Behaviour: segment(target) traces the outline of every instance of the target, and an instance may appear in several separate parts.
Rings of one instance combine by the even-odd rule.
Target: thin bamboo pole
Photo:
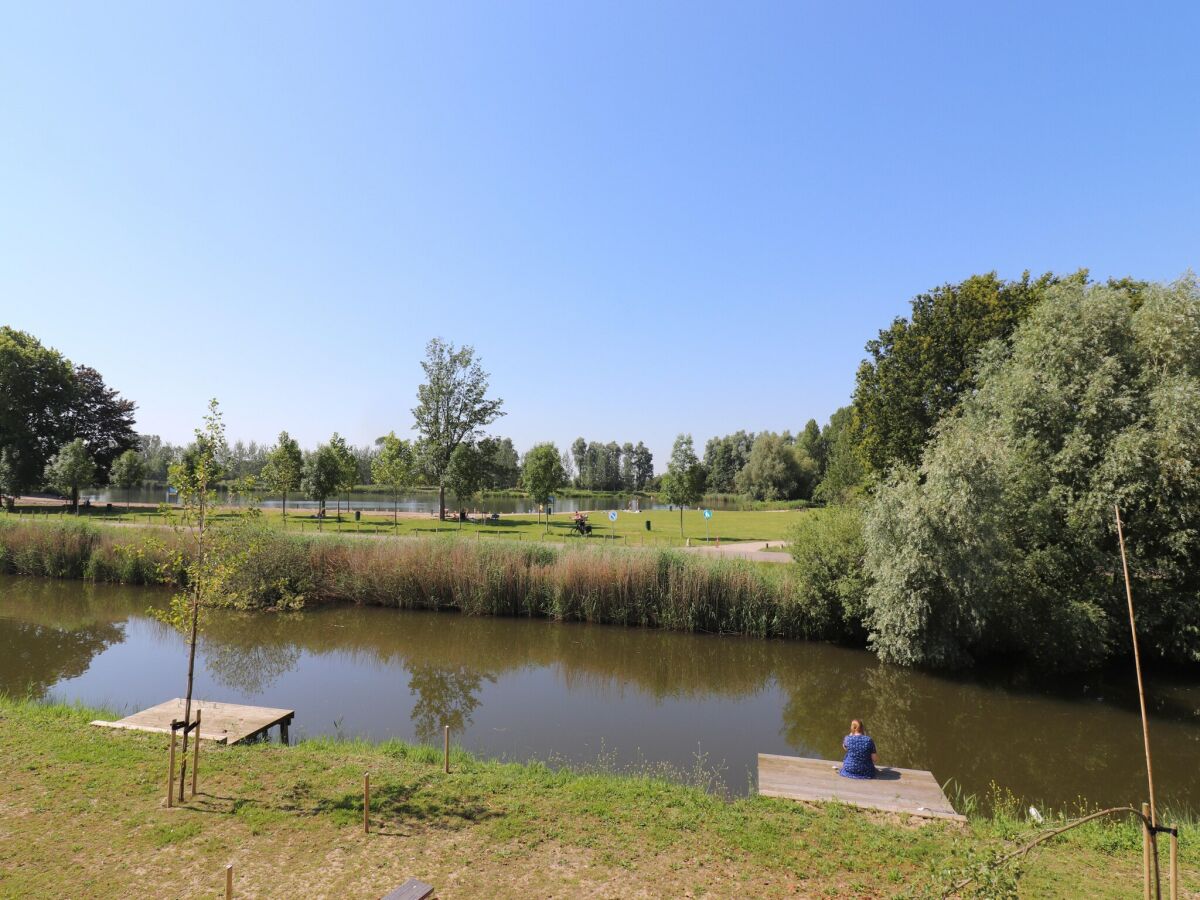
[[[169,766],[167,788],[167,804],[168,808],[173,806],[176,741],[176,732],[175,723],[172,721],[171,732],[171,740],[169,758]]]
[[[1179,884],[1179,876],[1177,856],[1177,834],[1172,832],[1169,837],[1169,900],[1178,900]]]
[[[1152,766],[1147,714],[1139,648],[1137,637],[1132,592],[1119,506],[1114,505],[1115,515],[1125,583],[1137,682],[1147,770],[1150,815],[1151,823],[1157,826],[1156,806],[1152,770]]]
[[[1143,802],[1141,808],[1143,820],[1143,900],[1151,900],[1152,893],[1151,888],[1151,844],[1152,832],[1146,820],[1150,813],[1150,805]]]

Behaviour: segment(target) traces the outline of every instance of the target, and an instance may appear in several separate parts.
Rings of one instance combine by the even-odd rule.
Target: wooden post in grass
[[[369,834],[370,798],[370,777],[369,773],[364,773],[364,833]]]
[[[173,720],[171,724],[171,738],[169,758],[169,766],[167,792],[167,804],[168,808],[173,806],[174,777],[175,769],[176,735],[176,724]]]
[[[233,864],[227,864],[226,869],[225,900],[232,900],[233,894]]]
[[[1151,882],[1151,846],[1152,834],[1148,822],[1151,808],[1148,803],[1143,802],[1141,806],[1143,831],[1143,876],[1144,884],[1143,894],[1144,900],[1151,900],[1152,895]]]
[[[195,726],[194,756],[193,760],[191,790],[191,796],[194,797],[197,792],[198,759],[200,746],[200,735],[201,711],[198,707]]]
[[[1169,896],[1170,900],[1178,900],[1179,881],[1179,877],[1177,857],[1177,825],[1176,829],[1172,831],[1169,837]]]
[[[449,725],[444,725],[444,773],[449,775],[450,769],[450,729]]]

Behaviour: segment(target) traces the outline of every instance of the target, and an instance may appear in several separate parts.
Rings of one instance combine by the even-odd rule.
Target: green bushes
[[[868,580],[863,568],[865,550],[862,531],[862,515],[858,506],[831,506],[800,518],[789,535],[789,548],[796,562],[797,600],[803,615],[817,631],[861,642],[866,638],[862,624]]]
[[[182,569],[172,564],[171,541],[164,542],[158,533],[143,529],[117,529],[99,528],[86,522],[68,520],[37,524],[0,521],[0,573],[93,580],[135,584],[179,583],[182,579]]]

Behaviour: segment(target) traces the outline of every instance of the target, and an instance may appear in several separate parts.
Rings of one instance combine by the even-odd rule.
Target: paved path
[[[792,558],[782,541],[743,541],[724,544],[720,546],[703,546],[686,548],[685,552],[701,555],[734,558],[757,562],[780,563],[786,564],[792,562]]]

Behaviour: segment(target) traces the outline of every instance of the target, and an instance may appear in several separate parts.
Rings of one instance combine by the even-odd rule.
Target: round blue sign
[[[617,511],[609,511],[608,516],[609,520],[615,522],[618,517]]]
[[[707,519],[712,519],[712,509],[705,509],[703,512],[704,517]]]

